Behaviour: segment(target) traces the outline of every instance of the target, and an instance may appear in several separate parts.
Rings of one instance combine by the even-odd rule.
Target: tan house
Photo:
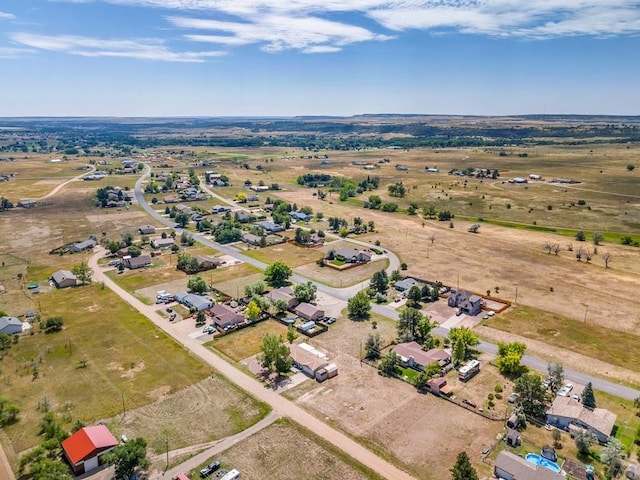
[[[580,403],[570,397],[557,396],[546,413],[547,423],[563,429],[568,430],[579,428],[587,429],[594,433],[601,443],[605,443],[611,434],[617,419],[616,415],[608,410],[601,408],[590,409],[585,407]]]

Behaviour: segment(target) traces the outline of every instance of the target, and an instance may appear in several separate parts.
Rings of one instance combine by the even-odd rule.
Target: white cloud
[[[300,17],[276,15],[264,15],[251,22],[237,22],[179,17],[167,17],[168,21],[177,27],[186,29],[207,30],[226,34],[204,35],[186,35],[187,40],[234,45],[260,44],[260,48],[266,51],[275,52],[290,49],[297,49],[309,53],[334,52],[340,50],[340,47],[358,42],[377,40],[386,40],[392,37],[377,34],[358,26],[328,20],[311,16]]]
[[[0,19],[12,20],[16,18],[17,17],[13,14],[5,12],[0,11]]]
[[[51,51],[61,52],[90,57],[119,57],[159,61],[200,63],[209,57],[224,55],[226,53],[217,51],[193,52],[180,52],[169,50],[162,39],[108,40],[78,36],[60,35],[54,36],[38,35],[27,33],[14,33],[9,36],[14,42],[34,48]]]
[[[21,48],[9,47],[0,47],[0,58],[5,59],[13,59],[20,58],[31,53],[34,53],[34,50]]]

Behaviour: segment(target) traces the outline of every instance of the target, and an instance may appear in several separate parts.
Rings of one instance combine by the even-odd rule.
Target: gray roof
[[[345,248],[341,248],[336,251],[336,254],[345,258],[350,259],[354,257],[358,257],[360,253],[361,252],[353,248],[347,248],[349,247]]]
[[[22,330],[22,323],[17,317],[7,316],[3,316],[1,317],[0,318],[0,332],[4,330],[6,328],[11,326],[16,327],[20,327],[20,330]]]
[[[519,480],[563,480],[566,478],[559,474],[554,472],[544,467],[534,465],[528,462],[523,458],[508,451],[501,451],[495,461],[495,467],[510,474],[512,478]]]
[[[77,280],[77,277],[71,272],[67,270],[59,270],[55,272],[54,272],[51,277],[56,284],[58,284],[67,279],[70,279]]]
[[[324,311],[316,306],[305,302],[303,302],[298,305],[295,309],[295,310],[297,314],[301,314],[309,316],[312,316],[320,311],[323,316],[324,312]]]
[[[419,283],[419,282],[413,278],[409,277],[408,278],[395,282],[395,288],[400,291],[408,290],[412,287],[420,284]]]
[[[596,408],[592,410],[585,407],[580,403],[575,401],[569,396],[565,397],[557,396],[548,411],[546,412],[548,416],[553,416],[574,419],[576,423],[583,424],[607,436],[611,434],[617,418],[616,414],[602,408]]]
[[[92,239],[91,239],[86,240],[86,241],[74,244],[73,246],[75,249],[82,250],[86,250],[86,249],[94,247],[97,243],[96,241]]]

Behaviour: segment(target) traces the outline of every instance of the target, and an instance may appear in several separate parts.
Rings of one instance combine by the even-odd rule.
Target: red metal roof
[[[90,457],[95,453],[116,446],[118,442],[105,425],[94,425],[96,426],[83,427],[62,442],[62,446],[68,458],[74,465]]]

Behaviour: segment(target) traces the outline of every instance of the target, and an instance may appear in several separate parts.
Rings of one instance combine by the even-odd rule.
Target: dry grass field
[[[169,441],[172,450],[213,441],[235,434],[249,427],[264,417],[269,412],[269,407],[253,399],[220,375],[215,374],[199,382],[142,407],[127,411],[124,417],[119,415],[107,421],[111,431],[118,437],[125,433],[129,438],[142,437],[147,440],[151,453],[158,454],[165,452],[165,438]]]
[[[314,480],[380,480],[380,476],[363,465],[356,462],[343,452],[338,450],[309,431],[287,419],[282,419],[237,444],[216,457],[226,469],[237,468],[241,473],[244,480],[262,480],[266,478],[277,480],[305,479]],[[199,468],[191,471],[191,478],[197,478]]]
[[[211,373],[211,369],[189,355],[176,343],[151,325],[147,320],[126,304],[120,302],[114,293],[95,284],[43,295],[39,298],[44,318],[59,316],[65,321],[64,331],[50,335],[40,334],[24,337],[2,360],[3,381],[11,387],[4,395],[21,407],[20,422],[5,429],[11,444],[10,452],[20,452],[37,444],[37,425],[44,411],[42,406],[46,404],[49,410],[58,413],[68,428],[77,418],[89,423],[121,412],[123,396],[128,410],[164,397],[202,379]],[[82,367],[82,360],[87,361],[87,367]]]
[[[268,247],[252,249],[245,251],[246,255],[269,264],[279,261],[283,262],[293,268],[318,261],[326,252],[319,248],[303,248],[291,243],[283,243]]]

